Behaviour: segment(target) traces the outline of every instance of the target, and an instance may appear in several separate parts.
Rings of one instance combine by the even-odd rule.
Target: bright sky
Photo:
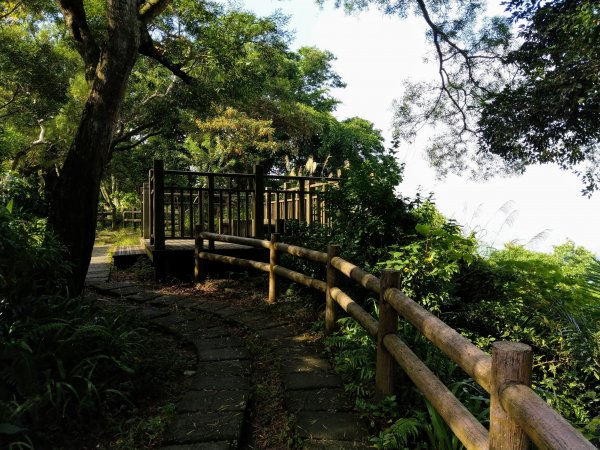
[[[496,246],[514,239],[534,250],[551,251],[552,246],[570,239],[600,255],[600,192],[589,199],[581,195],[581,182],[573,175],[550,166],[530,168],[522,177],[498,178],[482,183],[455,176],[439,181],[422,156],[422,144],[417,143],[413,145],[403,145],[399,152],[399,159],[406,164],[404,180],[399,189],[403,195],[412,195],[419,189],[425,194],[432,192],[438,208],[448,217],[456,219],[460,224],[479,232],[480,239]],[[409,78],[415,80],[435,78],[434,68],[423,63],[423,57],[427,55],[430,48],[424,37],[424,25],[419,18],[401,19],[385,16],[375,10],[351,16],[333,8],[330,0],[322,9],[312,0],[244,0],[243,7],[263,16],[279,10],[290,17],[289,29],[296,31],[293,47],[314,46],[331,51],[337,58],[333,66],[347,84],[347,88],[336,91],[334,95],[342,101],[335,114],[340,119],[356,116],[372,121],[388,139],[391,134],[392,102],[402,94],[402,80]],[[530,242],[532,238],[543,232],[544,238]],[[512,226],[505,219],[512,211]],[[506,212],[499,211],[504,204]]]

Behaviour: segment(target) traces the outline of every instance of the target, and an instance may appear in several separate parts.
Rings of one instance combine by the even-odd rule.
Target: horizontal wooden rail
[[[471,377],[488,392],[490,392],[491,362],[491,357],[442,321],[419,305],[398,289],[393,288],[386,291],[385,300],[400,314],[404,317],[428,339],[464,370]]]
[[[396,362],[412,380],[419,390],[442,417],[459,440],[469,449],[498,449],[523,450],[529,447],[523,431],[541,449],[595,449],[592,444],[524,383],[529,383],[529,378],[512,378],[512,373],[531,374],[531,359],[518,357],[513,347],[530,354],[530,348],[524,344],[508,343],[494,343],[494,350],[502,348],[506,359],[491,357],[406,295],[400,290],[398,272],[384,271],[382,280],[338,256],[340,247],[330,244],[326,253],[278,242],[278,234],[273,234],[270,241],[203,232],[198,230],[196,236],[196,264],[203,259],[269,272],[269,301],[275,301],[277,290],[277,278],[282,277],[322,292],[326,292],[326,316],[327,332],[332,331],[335,317],[334,302],[359,323],[371,336],[376,337],[378,345],[376,387],[378,394],[393,394],[393,371],[386,361]],[[397,314],[410,322],[417,330],[450,358],[491,395],[490,423],[494,424],[488,432],[456,397],[425,365],[397,335]],[[270,249],[270,263],[266,263],[203,252],[203,239],[214,240]],[[374,318],[337,286],[337,273],[341,273],[374,293],[379,293],[380,322]],[[277,252],[282,252],[311,261],[328,265],[327,283],[277,264]],[[497,398],[502,408],[497,409]],[[203,272],[196,266],[196,273]],[[519,432],[524,439],[518,438]]]
[[[263,248],[270,249],[270,242],[265,240],[250,238],[228,235],[206,232],[202,232],[201,235],[204,239],[237,244],[249,246],[257,248]]]
[[[226,173],[204,172],[187,171],[179,170],[164,170],[164,174],[167,175],[190,176],[211,176],[228,178],[229,177],[234,177],[238,178],[241,177],[250,178],[254,178],[254,174],[242,173]]]
[[[400,366],[416,385],[419,390],[438,412],[461,442],[469,449],[480,450],[487,449],[489,445],[488,432],[456,397],[452,393],[409,348],[397,335],[388,334],[383,339],[385,346]]]
[[[326,283],[320,280],[309,277],[303,274],[286,268],[281,266],[275,266],[273,269],[275,274],[286,278],[290,280],[311,288],[313,288],[319,291],[324,292],[326,291]]]
[[[331,261],[332,265],[343,274],[357,282],[362,286],[370,290],[375,293],[379,294],[381,287],[380,281],[378,278],[355,265],[339,257],[334,257]]]
[[[351,298],[337,287],[331,288],[331,295],[340,306],[345,311],[367,330],[371,336],[375,337],[377,334],[378,326],[378,322],[366,311]]]
[[[500,397],[503,408],[508,412],[511,417],[528,435],[538,448],[543,449],[578,450],[597,449],[583,435],[576,430],[559,414],[555,411],[529,387],[521,384],[509,384],[500,391]]]
[[[205,252],[199,252],[198,255],[199,258],[215,262],[225,263],[241,267],[249,268],[267,272],[271,271],[270,270],[269,264],[261,262],[239,258],[228,256]]]
[[[306,249],[306,248],[279,242],[275,244],[275,248],[279,251],[308,260],[319,263],[325,264],[327,261],[327,253],[315,251],[315,250]]]
[[[310,180],[319,181],[341,181],[341,178],[337,177],[326,177],[304,176],[295,176],[273,175],[265,175],[264,178],[267,179],[285,180],[300,181],[312,181]]]

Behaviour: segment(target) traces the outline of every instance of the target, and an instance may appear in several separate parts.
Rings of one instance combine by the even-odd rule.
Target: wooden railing
[[[277,298],[279,279],[284,278],[325,293],[326,312],[325,325],[327,333],[334,331],[336,326],[336,303],[377,339],[376,379],[376,394],[379,400],[395,392],[395,362],[409,376],[419,390],[436,410],[467,449],[526,450],[532,440],[539,449],[595,449],[593,445],[531,389],[532,349],[525,344],[510,342],[497,342],[493,344],[491,357],[399,290],[400,271],[383,270],[381,280],[340,257],[340,246],[329,245],[326,253],[279,242],[279,234],[272,234],[270,241],[203,232],[196,227],[195,277],[202,280],[206,272],[206,260],[269,272],[269,302],[273,303]],[[409,348],[397,334],[398,316],[403,317],[461,368],[486,391],[490,394],[490,425],[488,431]],[[204,240],[229,242],[270,250],[269,263],[213,254],[204,251]],[[347,277],[372,292],[379,295],[379,320],[375,319],[356,302],[339,288],[340,276]],[[279,256],[282,252],[327,266],[327,281],[318,280],[279,265]]]
[[[138,210],[127,210],[123,212],[123,227],[127,227],[130,223],[134,229],[137,228],[138,224],[141,225],[142,221],[142,211]]]
[[[193,238],[195,225],[201,225],[205,231],[237,236],[261,238],[273,231],[283,233],[286,221],[293,220],[324,225],[331,224],[331,214],[325,200],[325,191],[340,179],[331,177],[284,176],[264,174],[262,166],[255,166],[254,174],[234,173],[220,173],[165,170],[163,161],[155,159],[153,167],[149,172],[149,181],[143,185],[143,236],[153,244],[156,250],[164,249],[166,239],[176,239]]]

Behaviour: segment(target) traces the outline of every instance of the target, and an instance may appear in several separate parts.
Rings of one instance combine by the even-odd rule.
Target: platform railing
[[[326,200],[327,191],[337,185],[339,178],[330,177],[286,176],[265,174],[262,166],[256,165],[253,173],[223,173],[165,170],[163,160],[155,160],[143,189],[143,237],[149,239],[155,250],[163,250],[167,239],[193,239],[195,226],[200,224],[205,231],[237,236],[261,238],[273,231],[284,233],[286,222],[293,220],[327,226],[331,224],[332,213]]]
[[[269,274],[269,303],[276,302],[280,280],[284,278],[324,293],[326,310],[325,323],[326,332],[330,333],[336,329],[338,309],[342,309],[361,325],[377,342],[376,374],[376,396],[380,400],[396,391],[395,364],[403,370],[467,449],[528,450],[531,441],[540,449],[596,449],[586,438],[531,389],[532,351],[528,345],[515,342],[497,342],[492,345],[492,356],[488,355],[459,333],[404,294],[399,288],[400,271],[384,270],[380,279],[340,257],[340,246],[330,244],[325,253],[279,242],[279,234],[272,234],[270,241],[204,232],[196,227],[195,276],[198,282],[206,276],[206,264],[210,261],[263,271]],[[490,395],[489,430],[485,428],[424,363],[415,355],[398,334],[398,317],[405,319],[447,356],[459,366]],[[269,263],[204,252],[204,240],[228,242],[269,250]],[[340,288],[340,277],[351,279],[369,291],[379,295],[379,321],[374,318]],[[327,266],[327,281],[319,280],[281,266],[278,259],[281,252]]]

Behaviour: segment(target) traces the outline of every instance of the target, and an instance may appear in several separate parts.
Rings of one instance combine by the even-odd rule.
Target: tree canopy
[[[291,37],[283,15],[260,17],[238,8],[229,9],[212,2],[184,0],[55,0],[4,2],[0,8],[0,161],[3,168],[36,180],[31,186],[38,186],[47,201],[48,226],[69,249],[76,269],[72,289],[79,291],[92,249],[99,193],[112,208],[142,183],[153,157],[162,157],[173,168],[188,168],[195,165],[221,169],[248,170],[257,162],[278,173],[310,161],[320,163],[322,173],[329,173],[349,160],[378,159],[384,155],[381,133],[361,118],[339,123],[332,114],[338,102],[331,90],[345,86],[339,75],[332,70],[333,53],[313,47],[290,50]],[[84,205],[83,209],[72,208],[76,204]]]
[[[451,1],[431,0],[398,1],[382,0],[337,0],[335,4],[354,10],[374,5],[389,14],[405,17],[413,12],[426,22],[439,77],[434,83],[406,83],[405,95],[395,105],[395,133],[398,138],[412,140],[425,124],[435,133],[426,152],[430,161],[440,174],[469,172],[477,177],[506,173],[522,173],[528,165],[554,163],[564,169],[572,170],[581,177],[584,193],[590,194],[598,188],[600,173],[597,168],[600,155],[599,99],[600,85],[600,10],[595,0],[512,0],[504,3],[507,15],[500,17],[485,17],[483,1],[455,0]]]

